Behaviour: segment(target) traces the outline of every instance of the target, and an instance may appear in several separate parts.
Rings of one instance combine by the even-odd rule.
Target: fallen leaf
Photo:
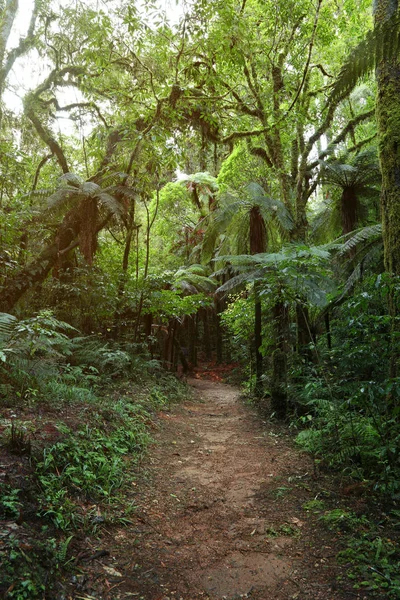
[[[118,571],[114,569],[115,568],[109,566],[103,565],[103,568],[109,575],[117,577],[122,577],[122,574]]]

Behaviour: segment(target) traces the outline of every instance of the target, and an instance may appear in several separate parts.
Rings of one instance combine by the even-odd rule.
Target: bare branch
[[[55,154],[51,153],[43,157],[39,163],[39,164],[36,170],[32,186],[31,191],[32,192],[36,190],[38,180],[40,173],[40,172],[43,167],[54,155]]]
[[[17,58],[21,56],[25,53],[33,46],[34,38],[34,33],[39,7],[39,0],[35,0],[28,30],[26,37],[20,39],[18,46],[10,50],[6,57],[6,49],[11,30],[18,8],[18,0],[7,0],[4,12],[4,16],[0,30],[0,99],[4,89],[5,82]]]
[[[309,68],[313,47],[314,45],[316,32],[319,19],[319,15],[321,6],[323,0],[318,0],[317,10],[315,16],[312,34],[310,42],[307,60],[304,68],[302,80],[295,96],[291,104],[286,112],[284,116],[285,117],[289,114],[295,105],[299,97],[305,83]]]

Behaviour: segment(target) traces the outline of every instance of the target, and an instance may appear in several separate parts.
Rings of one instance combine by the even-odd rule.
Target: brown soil
[[[341,600],[352,598],[368,598],[365,593],[358,594],[348,584],[345,575],[340,586],[336,578],[341,574],[335,558],[340,546],[340,534],[329,533],[316,516],[304,509],[303,504],[316,498],[334,497],[335,490],[326,491],[327,481],[314,479],[311,461],[298,451],[284,429],[261,421],[260,417],[240,400],[238,390],[226,384],[203,380],[191,380],[196,398],[159,416],[162,423],[155,436],[156,440],[145,463],[141,479],[133,483],[131,502],[136,508],[128,525],[109,532],[98,542],[97,548],[108,550],[109,556],[92,560],[74,581],[74,593],[65,598],[85,598],[163,600],[227,599],[250,598],[256,599]]]

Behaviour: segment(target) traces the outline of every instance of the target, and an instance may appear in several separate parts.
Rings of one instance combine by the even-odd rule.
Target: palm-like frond
[[[277,199],[269,197],[265,192],[261,185],[255,182],[250,182],[245,188],[245,193],[246,191],[250,198],[251,205],[258,205],[260,208],[266,221],[269,221],[270,219],[275,217],[282,228],[286,231],[292,230],[294,225],[293,220],[286,206],[282,202]]]
[[[375,244],[367,253],[365,253],[361,260],[359,260],[344,284],[343,291],[337,301],[341,301],[354,287],[363,277],[366,269],[371,267],[374,263],[377,264],[379,255],[379,249]],[[382,253],[382,248],[380,252]]]
[[[231,278],[226,282],[217,288],[216,292],[221,294],[231,292],[243,287],[245,284],[252,283],[257,280],[261,279],[264,274],[265,274],[263,270],[253,268],[247,271],[239,273]]]
[[[58,189],[47,198],[47,205],[48,209],[52,210],[56,210],[61,207],[67,206],[84,197],[85,195],[82,190],[77,188],[68,186],[69,187],[63,187]]]
[[[353,158],[349,160],[348,154],[333,161],[319,161],[321,166],[320,179],[321,183],[332,184],[343,189],[350,187],[358,188],[362,189],[366,188],[371,184],[376,184],[380,183],[380,170],[376,150],[367,149],[359,153]]]
[[[191,294],[195,294],[200,292],[204,292],[206,293],[215,291],[216,283],[206,275],[205,268],[201,265],[195,264],[188,267],[182,267],[176,271],[174,278],[173,289],[180,289],[184,292]]]
[[[68,186],[76,188],[80,188],[83,184],[83,182],[81,178],[75,174],[70,172],[68,172],[59,177],[59,183],[62,185],[66,184]]]
[[[123,207],[117,199],[115,191],[121,192],[123,188],[125,195],[128,189],[123,186],[119,186],[115,189],[112,188],[104,189],[96,183],[89,181],[82,182],[79,177],[72,173],[68,173],[59,178],[60,187],[47,198],[47,205],[49,209],[53,211],[61,208],[68,207],[76,202],[85,198],[97,200],[100,205],[106,208],[107,212],[114,215],[121,216],[124,212]]]
[[[121,204],[115,197],[106,192],[102,191],[94,197],[99,201],[101,205],[105,207],[110,214],[118,216],[122,216],[124,212],[123,206]]]
[[[107,188],[113,186],[118,186],[125,187],[128,183],[130,179],[129,175],[123,172],[111,172],[101,177],[100,182],[102,188]],[[126,185],[120,185],[124,183]]]
[[[7,313],[0,313],[0,342],[4,342],[10,338],[14,330],[17,323],[16,317]]]
[[[295,245],[284,247],[279,253],[263,253],[252,255],[228,256],[222,257],[224,261],[234,267],[238,273],[230,280],[218,288],[217,292],[227,292],[251,282],[260,281],[261,289],[265,280],[272,276],[278,277],[291,292],[294,298],[305,298],[312,305],[322,308],[327,305],[327,295],[336,289],[330,271],[324,267],[331,256],[327,247],[310,247]]]
[[[128,200],[135,200],[133,201],[139,200],[140,196],[139,190],[135,187],[128,186],[124,185],[115,185],[105,188],[108,193],[114,196],[121,197]]]
[[[215,177],[208,172],[200,172],[188,175],[184,174],[178,178],[179,183],[183,182],[184,183],[193,184],[210,187],[214,192],[218,190],[219,187]]]
[[[384,22],[375,25],[375,28],[367,33],[365,37],[352,51],[344,64],[332,89],[328,104],[346,96],[352,91],[359,79],[367,75],[373,71],[382,59],[389,60],[398,54],[400,47],[400,17],[397,11],[392,17]]]
[[[382,224],[376,224],[376,225],[365,227],[361,229],[356,232],[348,239],[343,243],[338,252],[338,256],[342,256],[348,254],[350,250],[351,250],[358,246],[359,244],[367,241],[380,240],[382,235]]]

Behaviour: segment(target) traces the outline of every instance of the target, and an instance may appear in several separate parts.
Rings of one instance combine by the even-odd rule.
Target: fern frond
[[[344,242],[339,251],[337,256],[342,256],[349,253],[349,251],[356,247],[358,245],[363,242],[373,240],[371,239],[375,238],[379,239],[382,234],[382,224],[376,224],[376,225],[365,227],[361,229],[354,233],[348,240]]]
[[[135,201],[139,199],[139,192],[138,188],[130,187],[122,185],[114,185],[116,186],[111,186],[105,190],[110,194],[114,196],[118,196],[126,199]]]
[[[107,188],[113,186],[120,186],[122,182],[127,182],[130,178],[130,176],[123,172],[113,172],[107,174],[101,178],[100,183],[103,188]],[[124,185],[120,187],[125,187]]]
[[[55,210],[66,204],[72,203],[84,197],[85,194],[77,188],[72,187],[62,188],[57,190],[47,198],[47,205],[50,210]]]
[[[79,178],[76,174],[69,172],[68,172],[59,177],[59,181],[61,185],[65,184],[72,187],[77,188],[81,187],[83,183],[83,182],[80,177]]]
[[[14,316],[7,313],[0,313],[0,342],[9,339],[11,336],[17,323],[17,318]]]
[[[101,191],[101,187],[95,183],[94,182],[86,181],[80,186],[82,193],[91,198],[96,197]]]
[[[230,292],[239,288],[243,287],[244,284],[253,282],[257,279],[259,279],[263,276],[264,272],[261,270],[254,270],[246,272],[239,273],[217,288],[216,293],[225,293]]]
[[[107,211],[113,215],[122,216],[124,212],[123,206],[116,200],[116,198],[105,192],[100,193],[95,196],[107,210]]]
[[[42,201],[47,199],[50,196],[55,193],[56,189],[54,188],[50,188],[46,189],[38,189],[30,192],[24,195],[24,197],[28,197],[32,200],[38,200]]]
[[[386,21],[375,25],[375,28],[367,33],[365,37],[352,51],[343,66],[333,87],[328,103],[334,102],[350,94],[360,78],[365,76],[372,72],[382,59],[389,60],[397,54],[399,49],[400,35],[400,18],[398,12]]]
[[[180,176],[177,182],[180,183],[195,184],[203,186],[209,186],[215,193],[219,188],[216,178],[208,172],[199,172],[194,174],[184,175]]]

